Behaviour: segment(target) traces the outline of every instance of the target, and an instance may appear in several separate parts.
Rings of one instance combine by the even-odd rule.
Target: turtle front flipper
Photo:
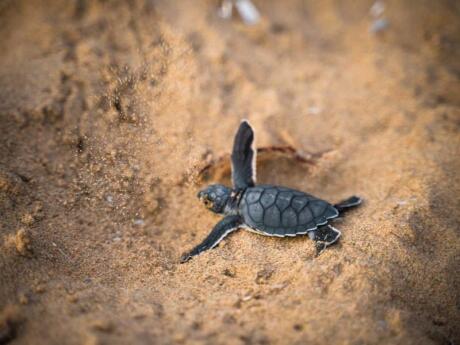
[[[316,230],[311,232],[312,234],[309,233],[310,238],[314,240],[316,244],[317,255],[321,254],[327,247],[337,242],[341,235],[341,231],[335,228],[330,225],[325,225],[320,227]]]
[[[224,218],[215,225],[213,229],[207,237],[198,245],[189,252],[181,256],[181,263],[187,262],[188,260],[206,250],[211,249],[218,245],[221,240],[225,237],[231,232],[237,230],[242,223],[241,217],[236,215],[232,215]]]
[[[248,122],[244,119],[241,123],[235,137],[231,158],[232,168],[232,181],[235,189],[244,189],[255,185],[256,163],[256,152],[253,146],[254,142],[254,133],[252,128]]]

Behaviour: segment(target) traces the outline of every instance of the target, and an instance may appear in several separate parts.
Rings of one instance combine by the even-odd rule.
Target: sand
[[[386,1],[383,16],[388,26],[372,31],[371,1],[256,1],[263,18],[256,26],[245,26],[237,16],[226,22],[216,15],[217,1],[0,1],[0,265],[0,343],[31,344],[460,344],[460,174],[460,84],[460,7],[456,1]],[[179,256],[206,236],[219,217],[205,210],[195,197],[198,190],[211,181],[229,184],[229,153],[236,128],[243,117],[249,119],[256,130],[258,147],[291,147],[287,150],[261,152],[258,167],[258,181],[297,188],[334,202],[356,193],[366,199],[363,205],[335,224],[343,233],[340,243],[316,257],[314,243],[306,237],[291,239],[269,238],[242,231],[232,234],[216,248],[180,265]]]

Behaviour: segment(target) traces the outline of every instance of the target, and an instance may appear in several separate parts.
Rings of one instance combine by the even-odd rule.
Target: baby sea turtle
[[[198,197],[210,211],[226,216],[218,222],[204,241],[182,256],[181,262],[185,262],[206,250],[214,248],[228,234],[240,228],[263,235],[283,237],[308,234],[311,239],[315,241],[318,254],[339,239],[341,232],[329,224],[330,220],[337,217],[346,210],[361,204],[361,198],[354,196],[334,205],[306,193],[285,187],[269,185],[257,185],[255,176],[256,170],[256,152],[253,145],[254,141],[254,133],[252,127],[245,119],[240,125],[235,137],[233,151],[231,156],[233,189],[217,184],[211,185],[199,192]]]

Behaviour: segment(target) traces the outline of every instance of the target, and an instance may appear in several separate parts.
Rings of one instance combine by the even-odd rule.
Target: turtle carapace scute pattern
[[[308,194],[284,187],[268,185],[261,185],[247,189],[239,204],[239,211],[245,221],[247,226],[256,231],[260,231],[264,234],[281,237],[301,235],[315,229],[319,226],[326,224],[329,219],[336,218],[339,214],[336,208],[324,201],[316,198]]]
[[[256,152],[254,148],[254,132],[246,119],[240,125],[235,137],[231,158],[232,164],[232,177],[233,189],[217,184],[211,185],[199,192],[198,197],[210,211],[226,216],[218,222],[206,238],[189,252],[182,256],[181,262],[186,262],[194,256],[214,247],[228,234],[240,228],[263,235],[281,237],[303,235],[307,234],[316,244],[317,254],[321,253],[325,248],[337,242],[342,233],[330,224],[333,219],[338,217],[344,212],[362,203],[361,198],[354,196],[334,205],[309,194],[286,187],[270,185],[256,185]]]

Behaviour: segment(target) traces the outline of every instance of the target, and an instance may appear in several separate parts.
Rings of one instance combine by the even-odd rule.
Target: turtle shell
[[[259,185],[247,189],[241,199],[239,206],[239,211],[244,220],[246,226],[252,230],[266,235],[283,237],[286,236],[294,236],[314,230],[319,226],[327,223],[329,219],[336,218],[339,214],[336,208],[327,202],[306,193],[295,190],[289,188],[269,185]]]

